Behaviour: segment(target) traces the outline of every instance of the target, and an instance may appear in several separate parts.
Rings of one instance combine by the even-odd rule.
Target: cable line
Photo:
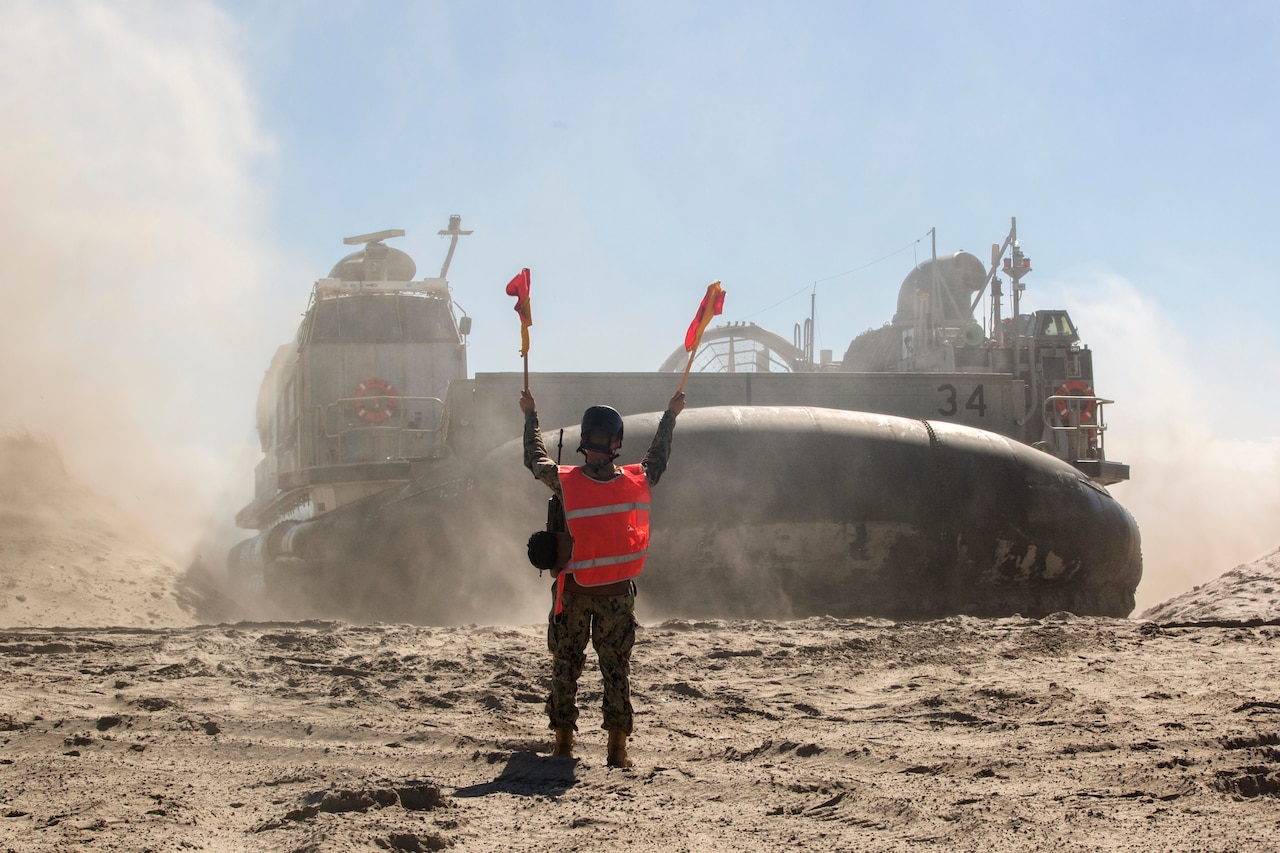
[[[766,312],[790,300],[821,283],[855,273],[875,265],[894,256],[914,247],[921,242],[928,232],[898,249],[888,253],[872,261],[849,270],[816,280],[771,305],[743,317],[743,321],[753,317]]]

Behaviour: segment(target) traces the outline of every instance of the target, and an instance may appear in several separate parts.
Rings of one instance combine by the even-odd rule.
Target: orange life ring
[[[389,419],[398,409],[397,391],[387,380],[373,378],[362,381],[357,387],[353,399],[353,405],[359,417],[369,423],[380,423]]]
[[[1085,398],[1079,403],[1071,400],[1059,399],[1054,401],[1056,411],[1060,418],[1066,421],[1074,408],[1079,414],[1079,423],[1092,423],[1096,409],[1095,393],[1091,386],[1083,380],[1077,379],[1072,379],[1066,381],[1055,390],[1055,395]]]

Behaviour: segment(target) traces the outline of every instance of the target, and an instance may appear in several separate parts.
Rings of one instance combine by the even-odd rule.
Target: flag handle
[[[528,369],[528,356],[526,351],[523,355],[523,369],[524,391],[528,392],[529,388]]]
[[[696,355],[697,347],[695,346],[691,351],[678,392],[677,393],[683,392],[693,363],[694,357]]]

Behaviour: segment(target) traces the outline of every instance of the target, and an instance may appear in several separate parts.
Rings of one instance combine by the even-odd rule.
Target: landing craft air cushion
[[[1065,310],[1019,313],[1020,279],[1031,270],[1016,238],[1016,220],[1003,246],[993,246],[991,269],[964,251],[923,262],[906,277],[892,322],[854,338],[841,361],[813,356],[811,317],[790,341],[754,325],[728,324],[707,330],[686,387],[690,404],[678,423],[671,465],[655,491],[652,543],[642,579],[641,616],[787,618],[823,615],[918,619],[953,615],[1130,614],[1142,571],[1137,524],[1105,487],[1129,478],[1128,466],[1105,458],[1105,399],[1094,394],[1092,356]],[[546,492],[522,466],[521,373],[467,373],[468,316],[459,317],[445,276],[462,230],[457,216],[441,234],[451,241],[440,276],[415,281],[413,260],[382,242],[403,232],[389,230],[346,240],[361,246],[316,284],[296,342],[279,349],[259,395],[258,428],[264,454],[255,476],[255,500],[237,515],[237,524],[260,532],[231,550],[232,572],[274,590],[306,593],[319,613],[345,618],[447,623],[500,620],[484,602],[543,591],[524,555],[524,539],[543,524]],[[625,415],[628,436],[619,462],[638,461],[687,360],[681,348],[656,372],[529,374],[550,451],[577,447],[577,421],[586,406],[605,402]],[[1013,315],[1001,317],[1001,274],[1013,282]],[[972,313],[989,287],[993,313],[980,324]]]

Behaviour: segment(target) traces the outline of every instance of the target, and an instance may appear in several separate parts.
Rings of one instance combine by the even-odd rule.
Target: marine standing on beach
[[[667,466],[676,418],[686,405],[683,390],[672,397],[642,462],[618,467],[615,463],[623,438],[623,421],[615,409],[595,405],[584,411],[578,451],[586,457],[580,466],[561,466],[549,457],[540,433],[535,400],[527,388],[518,402],[524,417],[524,465],[562,499],[574,550],[560,569],[553,569],[553,604],[549,618],[548,645],[553,657],[552,688],[545,708],[556,737],[552,756],[571,757],[579,712],[576,703],[578,680],[584,667],[586,644],[590,639],[598,655],[603,684],[603,728],[608,731],[608,766],[628,768],[634,765],[627,753],[627,739],[634,729],[629,683],[630,657],[636,634],[634,577],[641,572],[649,539],[649,487],[657,483]]]

